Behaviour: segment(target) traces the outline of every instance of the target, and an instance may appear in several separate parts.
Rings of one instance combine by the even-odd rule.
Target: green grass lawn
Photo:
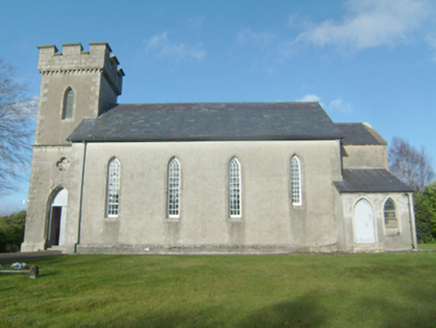
[[[40,267],[40,278],[31,281],[26,274],[0,274],[0,327],[225,327],[436,327],[436,252],[393,253],[332,256],[324,254],[312,255],[252,256],[134,256],[82,255],[60,256],[28,261],[30,265],[35,264]]]
[[[422,243],[418,245],[418,248],[424,251],[436,251],[436,243],[425,243],[427,244]]]

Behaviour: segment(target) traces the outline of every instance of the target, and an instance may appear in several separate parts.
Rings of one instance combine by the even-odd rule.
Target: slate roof
[[[336,123],[336,126],[339,128],[340,132],[344,137],[342,140],[342,144],[347,145],[387,145],[387,143],[369,124],[365,123]]]
[[[337,190],[341,193],[370,192],[412,192],[413,190],[385,169],[343,169],[343,181],[334,181]]]
[[[117,141],[185,141],[218,140],[304,140],[337,139],[342,138],[339,130],[319,104],[315,102],[274,102],[270,103],[183,103],[161,104],[120,104],[97,118],[85,118],[67,140],[74,142],[86,141],[90,142]]]

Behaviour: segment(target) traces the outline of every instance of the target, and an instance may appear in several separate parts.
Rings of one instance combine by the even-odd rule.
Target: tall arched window
[[[120,182],[120,162],[115,158],[109,162],[108,168],[107,187],[107,192],[106,211],[107,217],[118,217],[119,209],[119,204]]]
[[[239,218],[242,216],[241,211],[241,167],[239,161],[234,157],[229,164],[229,174],[228,172],[229,180],[229,214],[231,218]]]
[[[302,205],[301,174],[301,168],[300,161],[297,156],[293,156],[291,159],[291,188],[292,204],[296,206],[298,206]]]
[[[168,218],[180,218],[180,186],[181,170],[179,161],[175,158],[169,161],[168,170],[168,183],[167,206]]]
[[[398,229],[398,221],[396,215],[396,210],[394,201],[390,198],[388,198],[385,203],[384,208],[384,220],[386,229]]]
[[[69,119],[73,117],[74,100],[75,96],[74,91],[69,87],[66,91],[64,96],[63,107],[62,115],[62,119]]]

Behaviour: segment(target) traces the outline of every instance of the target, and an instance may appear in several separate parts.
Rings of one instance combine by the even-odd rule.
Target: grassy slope
[[[383,326],[390,327],[436,326],[436,313],[434,309],[436,298],[436,253],[388,253],[335,256],[323,255],[261,256],[60,256],[27,262],[39,265],[41,272],[39,279],[31,280],[24,274],[0,274],[0,327],[19,327],[30,326],[53,327],[121,327],[234,327],[320,326],[357,327]]]

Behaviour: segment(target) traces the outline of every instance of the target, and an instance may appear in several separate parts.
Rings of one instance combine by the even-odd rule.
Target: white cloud
[[[202,50],[197,47],[184,43],[175,43],[170,40],[168,36],[168,32],[162,32],[164,33],[157,34],[144,41],[145,45],[145,53],[153,55],[157,57],[166,59],[177,62],[183,60],[187,60],[191,59],[196,60],[202,60],[206,55],[206,51]]]
[[[295,101],[300,102],[318,102],[322,99],[316,95],[312,94],[307,94],[301,98],[300,98]]]
[[[296,38],[295,42],[304,42],[318,46],[325,46],[330,45],[343,47],[358,50],[383,46],[393,46],[400,43],[408,42],[408,38],[415,32],[419,30],[425,23],[431,19],[434,12],[434,8],[429,0],[349,0],[346,2],[347,14],[340,22],[329,20],[310,26]]]
[[[237,36],[237,39],[240,45],[249,43],[253,43],[256,45],[265,46],[269,44],[270,44],[276,40],[276,36],[273,33],[269,32],[254,32],[250,29],[247,28],[239,32]]]
[[[188,28],[193,29],[198,29],[202,27],[205,21],[205,18],[202,16],[194,16],[188,18],[187,21]]]
[[[344,103],[342,99],[340,97],[330,102],[329,109],[329,110],[334,111],[345,113],[349,113],[352,112],[352,107],[350,104]]]
[[[427,35],[425,40],[429,46],[433,51],[433,55],[432,60],[436,62],[436,33],[432,32]]]

